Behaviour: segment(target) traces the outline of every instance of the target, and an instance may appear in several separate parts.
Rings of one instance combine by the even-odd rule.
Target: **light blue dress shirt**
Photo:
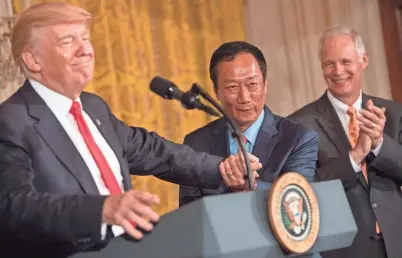
[[[247,140],[246,148],[249,153],[252,153],[258,133],[262,125],[264,118],[265,114],[265,110],[263,109],[260,115],[256,121],[243,133]],[[238,151],[238,146],[236,140],[232,137],[231,132],[233,131],[229,129],[228,132],[230,152],[231,155],[235,155]]]

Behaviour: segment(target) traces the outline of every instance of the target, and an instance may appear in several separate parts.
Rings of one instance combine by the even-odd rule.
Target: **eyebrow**
[[[60,37],[58,37],[58,40],[61,41],[68,38],[74,38],[74,35],[72,34],[68,34],[64,35]],[[90,35],[90,32],[89,31],[85,31],[79,36]]]
[[[255,79],[259,77],[258,75],[253,75],[246,78],[246,80],[248,80]]]
[[[255,79],[259,77],[258,75],[254,75],[244,78],[244,80],[248,80]],[[225,79],[224,82],[237,82],[237,80],[233,79]]]
[[[61,41],[68,38],[73,38],[73,35],[69,34],[66,34],[66,35],[59,37],[58,36],[58,41]]]
[[[225,79],[224,82],[238,82],[234,79]]]

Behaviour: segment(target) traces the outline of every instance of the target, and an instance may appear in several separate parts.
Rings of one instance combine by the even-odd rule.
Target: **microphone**
[[[168,80],[158,76],[157,76],[152,79],[150,83],[150,87],[151,91],[162,97],[166,99],[174,99],[179,100],[186,109],[198,109],[203,111],[211,115],[220,117],[219,115],[215,110],[210,107],[203,104],[200,100],[199,95],[190,90],[190,91],[184,93],[172,82]]]

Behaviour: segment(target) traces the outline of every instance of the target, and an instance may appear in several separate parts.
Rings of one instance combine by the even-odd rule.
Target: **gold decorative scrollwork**
[[[11,30],[13,25],[15,21],[15,17],[0,17],[0,102],[9,96],[17,87],[23,83],[24,77],[18,66],[14,61],[12,56],[11,45]]]

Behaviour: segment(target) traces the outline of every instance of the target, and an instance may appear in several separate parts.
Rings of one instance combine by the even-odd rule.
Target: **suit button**
[[[372,208],[375,209],[378,207],[377,203],[373,202],[372,204]]]
[[[91,242],[91,238],[87,238],[89,237],[85,238],[81,238],[77,239],[77,242],[81,244],[91,243],[89,242]]]

